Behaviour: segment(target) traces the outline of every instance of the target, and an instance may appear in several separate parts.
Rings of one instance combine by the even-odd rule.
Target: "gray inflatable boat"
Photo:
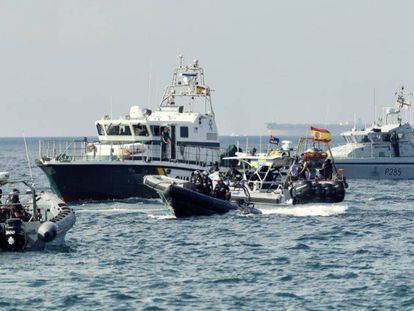
[[[42,250],[46,245],[51,244],[58,245],[64,243],[64,239],[67,232],[72,228],[76,221],[76,217],[74,211],[55,195],[51,193],[41,193],[37,194],[32,184],[28,182],[20,180],[9,180],[9,175],[5,173],[0,173],[0,185],[3,191],[8,188],[12,189],[9,193],[9,197],[5,204],[1,204],[0,215],[0,249],[7,251]],[[23,186],[28,189],[21,196],[22,198],[20,202],[20,192],[16,189]]]

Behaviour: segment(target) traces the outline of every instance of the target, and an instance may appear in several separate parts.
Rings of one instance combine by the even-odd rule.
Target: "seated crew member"
[[[19,199],[19,190],[15,188],[10,192],[9,197],[7,204],[9,206],[10,212],[10,217],[15,218],[20,218],[24,221],[28,221],[30,219],[30,215],[25,211]]]
[[[191,177],[190,182],[195,185],[195,190],[201,193],[203,193],[203,180],[200,171],[197,170],[193,172]]]
[[[1,200],[2,196],[2,191],[0,188],[0,222],[4,222],[5,220],[9,218],[10,214],[10,210],[4,205],[3,204]]]
[[[331,159],[326,159],[324,162],[320,171],[320,173],[324,179],[332,179],[333,169],[333,167]]]
[[[212,181],[209,176],[207,171],[204,171],[202,175],[203,189],[202,193],[203,193],[210,196],[212,195],[213,188]]]
[[[219,164],[216,160],[212,165],[209,171],[210,173],[211,174],[220,170],[219,168]]]
[[[230,190],[227,184],[226,185],[221,177],[216,186],[214,190],[214,197],[216,197],[218,199],[226,200],[230,200],[231,194],[230,195]]]
[[[168,160],[167,147],[170,143],[170,139],[169,128],[165,126],[161,135],[161,160]]]

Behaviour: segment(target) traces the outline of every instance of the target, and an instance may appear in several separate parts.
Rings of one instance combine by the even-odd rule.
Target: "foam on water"
[[[160,215],[148,214],[148,217],[151,218],[159,220],[173,219],[177,219],[174,215],[170,214],[164,215]]]
[[[414,310],[413,234],[414,230],[413,212],[414,188],[412,181],[358,181],[350,180],[345,202],[340,204],[317,204],[290,206],[259,207],[265,214],[242,217],[240,213],[167,221],[174,218],[159,200],[130,200],[87,203],[83,205],[73,205],[77,213],[77,224],[67,233],[65,246],[47,248],[44,252],[1,253],[0,269],[3,273],[0,291],[4,293],[21,292],[25,295],[0,295],[0,310],[54,309],[71,310],[105,310],[109,308],[123,310],[319,310],[331,309],[348,310],[390,309]],[[28,176],[24,148],[21,140],[0,140],[0,171],[12,171],[15,178]],[[49,190],[48,180],[39,169],[32,169],[39,189]],[[28,139],[31,160],[36,158],[38,145],[37,140]]]
[[[347,210],[348,206],[343,204],[309,204],[307,205],[295,206],[291,206],[272,208],[264,208],[260,209],[264,215],[277,214],[288,215],[300,217],[313,216],[320,216],[324,217],[342,214]]]

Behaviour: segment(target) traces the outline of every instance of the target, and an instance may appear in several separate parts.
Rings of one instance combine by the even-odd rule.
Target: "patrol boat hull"
[[[136,164],[121,162],[116,163],[110,162],[106,164],[89,162],[66,163],[52,163],[44,164],[38,163],[39,168],[46,174],[53,192],[66,202],[84,201],[93,200],[109,200],[124,199],[133,197],[146,198],[157,198],[159,197],[156,191],[147,187],[143,183],[143,176],[150,174],[153,175],[163,175],[168,172],[176,177],[185,178],[191,174],[192,168],[185,168],[179,169],[175,167],[136,163]]]
[[[395,157],[391,158],[365,159],[336,159],[335,163],[338,169],[344,169],[344,175],[349,179],[374,179],[372,180],[385,179],[400,180],[407,179],[414,179],[414,157],[400,157],[398,158]]]

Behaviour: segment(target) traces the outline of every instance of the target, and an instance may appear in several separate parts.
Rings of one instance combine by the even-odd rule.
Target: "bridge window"
[[[101,136],[105,135],[105,133],[104,129],[102,125],[98,123],[99,124],[96,124],[97,131],[99,136]]]
[[[149,136],[149,134],[148,130],[146,126],[142,124],[135,124],[137,125],[132,125],[134,134],[136,136]]]
[[[108,124],[110,125],[106,125],[106,129],[107,135],[116,136],[130,136],[132,135],[131,132],[129,125],[123,124],[113,125],[115,124]]]

